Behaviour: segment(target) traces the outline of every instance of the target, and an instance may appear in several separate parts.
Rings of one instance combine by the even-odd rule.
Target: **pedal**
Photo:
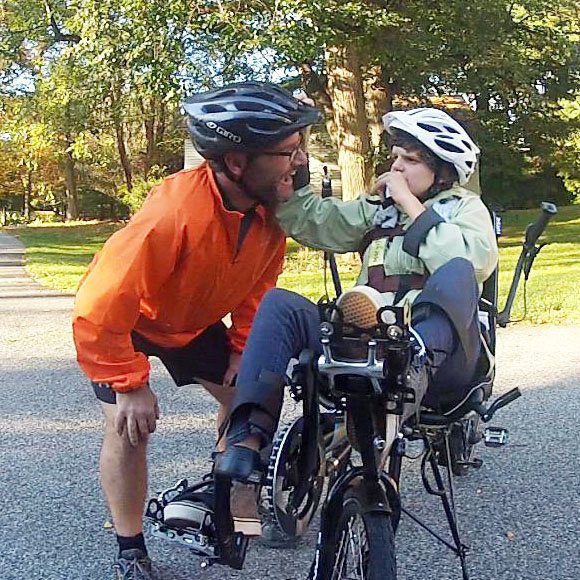
[[[151,517],[145,517],[149,524],[149,529],[152,536],[181,544],[190,548],[197,554],[207,558],[207,565],[218,559],[216,552],[216,547],[209,537],[204,534],[195,531],[191,529],[177,529],[166,525]]]
[[[188,480],[184,478],[180,480],[173,486],[158,494],[157,499],[161,506],[163,507],[172,501],[176,497],[187,489],[188,485]]]
[[[149,525],[151,536],[185,545],[204,558],[207,566],[218,560],[216,552],[216,542],[214,536],[213,515],[212,510],[201,502],[189,501],[185,499],[181,501],[174,500],[188,488],[188,483],[186,479],[182,479],[174,486],[160,493],[149,501],[146,509],[145,518]],[[208,484],[204,483],[199,486],[193,486],[202,488]]]
[[[501,447],[506,445],[508,438],[508,430],[504,428],[498,427],[487,427],[484,432],[484,440],[485,446],[490,447]]]

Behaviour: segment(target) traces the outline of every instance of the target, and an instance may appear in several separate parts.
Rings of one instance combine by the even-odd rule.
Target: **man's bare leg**
[[[218,401],[219,405],[216,420],[216,427],[218,434],[222,423],[226,420],[229,406],[235,394],[235,388],[231,387],[226,387],[201,379],[195,379]],[[221,438],[216,445],[216,451],[221,452],[225,450],[225,438]]]
[[[257,502],[257,490],[255,485],[234,482],[231,494],[231,510],[235,531],[248,536],[261,536],[261,519],[258,513]],[[235,388],[227,387],[206,381],[197,380],[219,403],[216,424],[219,438],[219,431],[222,424],[227,418],[228,410],[235,393]],[[226,439],[225,435],[217,441],[216,452],[223,452],[226,448]]]
[[[143,514],[147,488],[147,439],[140,441],[137,446],[132,446],[126,436],[120,436],[115,429],[116,405],[103,403],[102,406],[105,417],[105,429],[100,461],[101,482],[113,520],[116,532],[119,536],[130,537],[140,534],[143,530]]]

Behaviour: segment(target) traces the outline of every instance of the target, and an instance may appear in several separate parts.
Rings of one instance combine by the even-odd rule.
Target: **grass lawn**
[[[542,240],[550,242],[537,257],[528,283],[527,294],[527,320],[536,323],[580,323],[580,206],[561,207],[558,214],[550,223]],[[6,231],[20,238],[27,246],[27,267],[31,274],[46,286],[73,292],[92,257],[109,235],[122,225],[114,223],[83,223],[79,224],[11,228]],[[314,300],[324,294],[322,253],[299,247],[294,241],[289,241],[286,266],[278,286],[293,290]],[[525,226],[535,220],[539,210],[507,211],[503,217],[504,229],[500,242],[500,306],[503,307],[515,265],[520,252]],[[355,283],[359,265],[358,257],[350,255],[337,257],[343,285],[346,289]],[[512,312],[512,320],[523,317],[523,279]],[[328,273],[328,287],[332,294],[332,281]]]

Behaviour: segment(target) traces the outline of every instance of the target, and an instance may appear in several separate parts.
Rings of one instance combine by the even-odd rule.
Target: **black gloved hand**
[[[293,177],[293,183],[295,191],[303,187],[304,187],[310,183],[310,173],[308,164],[305,164],[298,167]]]

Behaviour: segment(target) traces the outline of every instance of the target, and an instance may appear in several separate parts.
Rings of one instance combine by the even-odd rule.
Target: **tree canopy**
[[[543,198],[571,201],[580,189],[580,78],[578,72],[578,4],[570,0],[555,3],[551,0],[474,0],[467,4],[453,0],[426,3],[410,0],[170,0],[161,4],[138,0],[0,0],[0,149],[4,163],[0,173],[0,203],[19,205],[27,216],[30,209],[56,208],[63,217],[112,217],[124,204],[135,209],[153,182],[181,167],[185,133],[178,104],[185,95],[204,88],[252,78],[305,88],[326,114],[326,129],[341,168],[345,197],[362,193],[385,158],[380,117],[390,109],[432,102],[439,97],[460,97],[466,104],[465,113],[482,147],[481,180],[485,196],[498,207],[526,207]]]

